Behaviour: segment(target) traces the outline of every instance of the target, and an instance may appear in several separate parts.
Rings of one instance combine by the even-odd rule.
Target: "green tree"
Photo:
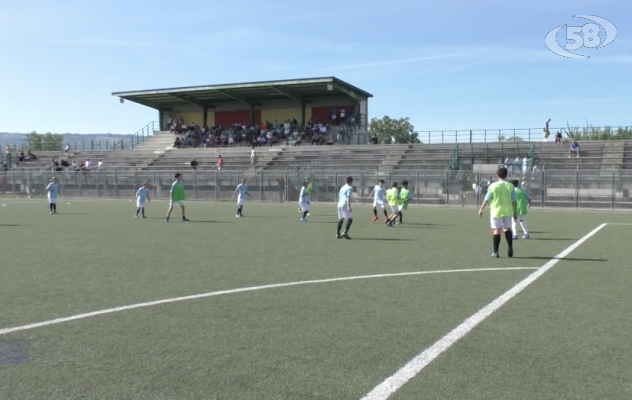
[[[30,134],[26,135],[26,150],[37,151],[61,151],[64,139],[63,135],[59,134],[45,133],[47,134],[39,134],[35,131],[32,131]]]
[[[607,140],[632,140],[632,129],[629,127],[620,127],[616,128],[612,127],[594,127],[587,123],[586,127],[581,128],[579,127],[572,127],[568,125],[564,130],[565,133],[568,138],[580,141],[594,140],[598,140],[602,141]]]
[[[410,122],[408,117],[405,118],[393,119],[385,115],[382,119],[373,118],[370,123],[369,127],[370,135],[378,138],[378,142],[383,144],[400,143],[398,144],[421,143],[418,137],[418,133],[414,132],[414,127]]]

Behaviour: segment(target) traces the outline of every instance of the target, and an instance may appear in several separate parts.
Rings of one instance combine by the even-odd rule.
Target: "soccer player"
[[[145,202],[151,202],[149,194],[148,186],[148,182],[144,182],[142,186],[138,190],[136,194],[137,204],[137,209],[135,213],[135,218],[138,218],[140,212],[142,214],[142,218],[146,218],[145,213]]]
[[[407,205],[408,207],[409,202],[412,198],[412,192],[408,188],[408,181],[404,180],[402,183],[402,189],[400,190],[399,197],[401,204],[399,211],[399,220],[398,224],[403,224],[403,211],[407,210]]]
[[[236,193],[238,196],[237,200],[238,208],[236,218],[240,218],[244,217],[242,212],[244,203],[245,205],[246,195],[252,197],[248,191],[247,192],[246,178],[242,178],[242,183],[238,185],[231,199],[235,197]]]
[[[386,190],[384,186],[385,182],[384,180],[380,180],[373,190],[369,196],[371,199],[374,195],[373,208],[374,216],[373,220],[374,222],[378,220],[377,212],[377,208],[380,207],[383,211],[385,218],[385,222],[388,217],[388,214],[385,205],[385,190]]]
[[[308,207],[310,204],[309,199],[311,198],[312,192],[313,187],[311,182],[309,178],[305,178],[305,182],[306,180],[308,182],[307,189],[307,195],[308,193],[307,202]],[[299,214],[300,213],[304,212],[303,211],[300,206],[298,209]],[[307,217],[308,216],[310,215],[308,211]]]
[[[349,240],[351,239],[348,233],[352,224],[353,220],[351,204],[351,196],[353,193],[353,189],[351,185],[353,182],[353,177],[346,177],[346,184],[339,190],[338,213],[339,220],[337,226],[337,233],[336,238],[339,239],[344,238]],[[346,231],[342,232],[342,227],[346,218],[347,222],[345,230]]]
[[[301,209],[303,213],[301,220],[301,222],[308,222],[306,218],[308,214],[309,210],[309,196],[308,187],[309,183],[306,179],[303,183],[300,193],[299,198],[299,206]]]
[[[185,198],[184,185],[182,181],[182,175],[179,173],[175,173],[175,182],[172,184],[170,194],[171,197],[170,204],[165,221],[165,222],[169,222],[170,216],[172,212],[175,205],[179,205],[181,209],[182,215],[182,222],[186,222],[190,221],[185,217],[185,204],[184,206]]]
[[[512,233],[511,227],[512,225],[512,217],[517,220],[517,211],[516,192],[513,185],[509,182],[505,181],[508,173],[507,168],[501,166],[497,173],[499,180],[490,185],[484,201],[479,211],[479,216],[483,217],[483,212],[488,203],[490,206],[490,219],[493,238],[493,250],[492,257],[499,258],[499,247],[501,240],[501,231],[504,230],[504,234],[508,244],[508,256],[513,258]]]
[[[525,220],[525,215],[527,214],[527,210],[531,205],[531,197],[527,191],[523,188],[519,187],[519,180],[512,180],[512,184],[514,185],[516,193],[517,205],[517,220],[520,224],[523,232],[523,239],[529,239],[529,235],[526,221]],[[517,240],[517,233],[516,220],[513,220],[512,223],[513,240]]]
[[[60,194],[60,185],[58,180],[55,176],[51,181],[46,187],[47,195],[49,203],[50,215],[57,214],[57,210],[56,206],[57,198]]]
[[[399,206],[400,202],[399,195],[400,195],[398,186],[397,182],[392,183],[392,188],[386,191],[386,198],[389,205],[392,211],[392,215],[387,218],[385,222],[389,227],[393,227],[393,223],[399,214]]]

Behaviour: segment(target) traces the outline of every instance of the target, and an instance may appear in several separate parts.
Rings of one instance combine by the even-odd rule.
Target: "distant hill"
[[[64,142],[78,142],[89,141],[124,140],[128,139],[133,135],[129,134],[78,134],[64,133]],[[5,144],[18,145],[24,142],[26,134],[0,132],[0,144],[5,145]]]

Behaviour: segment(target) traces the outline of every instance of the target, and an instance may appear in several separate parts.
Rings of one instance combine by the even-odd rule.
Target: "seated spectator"
[[[23,151],[20,151],[19,155],[18,153],[18,160],[19,162],[23,162],[26,161],[26,157]]]
[[[190,166],[192,171],[197,170],[198,162],[197,163],[196,159],[194,159],[190,162]]]
[[[60,166],[66,168],[70,167],[70,165],[67,160],[62,159],[59,164],[62,165]]]
[[[180,137],[176,137],[176,138],[173,145],[176,148],[181,148],[181,142]]]
[[[555,141],[556,145],[562,145],[563,140],[562,135],[563,134],[559,131],[557,131],[555,137]]]
[[[573,142],[571,145],[569,152],[568,158],[570,158],[572,153],[574,152],[576,153],[576,157],[579,158],[580,156],[580,147],[579,142],[578,144],[576,140],[573,140]]]
[[[29,161],[33,162],[37,160],[37,156],[35,155],[29,150],[27,153],[27,161]]]
[[[71,147],[70,147],[69,143],[67,143],[64,150],[65,152],[69,152],[71,151]]]
[[[84,166],[86,171],[90,171],[92,167],[92,161],[91,163],[90,159],[86,159]]]
[[[98,164],[98,170],[100,171],[104,171],[105,167],[104,162],[103,163],[102,159],[99,159]]]

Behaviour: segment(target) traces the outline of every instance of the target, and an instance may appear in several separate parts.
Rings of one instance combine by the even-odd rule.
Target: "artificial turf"
[[[387,277],[308,284],[228,294],[144,307],[0,335],[0,394],[2,399],[358,399],[464,320],[530,274],[534,270],[501,270]],[[236,219],[234,204],[198,202],[187,203],[188,223],[179,222],[179,210],[175,210],[170,223],[164,223],[165,201],[148,204],[146,220],[133,219],[134,203],[118,201],[61,201],[58,216],[49,216],[45,200],[0,199],[0,236],[2,264],[0,330],[125,305],[231,289],[310,280],[408,272],[488,268],[539,267],[603,222],[632,224],[630,214],[532,210],[528,217],[532,238],[515,243],[516,259],[506,259],[503,242],[500,259],[491,259],[487,217],[478,218],[475,209],[445,208],[412,208],[405,214],[404,224],[393,229],[372,221],[370,207],[355,206],[351,240],[335,240],[336,209],[331,205],[313,205],[309,222],[301,225],[295,205],[247,203],[243,219]],[[462,339],[393,395],[394,399],[616,399],[632,397],[631,283],[628,242],[632,234],[632,226],[608,225]],[[28,360],[14,361],[1,350],[19,345],[28,349]]]

